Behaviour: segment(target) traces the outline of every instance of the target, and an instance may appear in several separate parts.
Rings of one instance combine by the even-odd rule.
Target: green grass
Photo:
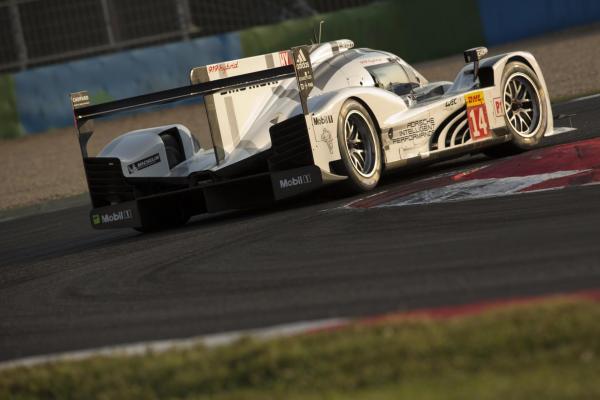
[[[404,1],[385,1],[299,19],[290,20],[276,24],[250,28],[240,31],[240,38],[244,56],[249,56],[268,53],[310,43],[313,30],[321,20],[326,21],[323,27],[323,41],[327,41],[345,38],[356,40],[355,46],[382,49],[396,54],[411,63],[456,54],[461,54],[463,50],[485,41],[478,9],[478,2],[474,0],[467,0],[436,2],[436,13],[430,13],[430,4],[424,1],[406,0]],[[417,16],[427,15],[427,23]],[[449,34],[452,40],[439,40]]]
[[[14,83],[13,79],[11,75],[0,75],[0,139],[8,139],[18,137],[23,133],[20,125],[16,102]]]
[[[66,362],[0,371],[0,398],[25,399],[253,399],[506,399],[600,399],[600,306],[595,302],[560,300],[534,305],[507,308],[482,315],[444,320],[410,319],[369,326],[354,326],[349,329],[275,340],[266,342],[246,339],[227,346],[210,349],[204,347],[131,357],[99,357],[77,362]]]

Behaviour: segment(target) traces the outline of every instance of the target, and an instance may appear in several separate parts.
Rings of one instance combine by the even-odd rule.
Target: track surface
[[[498,198],[441,204],[365,210],[334,210],[352,199],[335,197],[333,191],[318,194],[319,199],[303,199],[268,210],[198,218],[182,229],[145,236],[131,231],[95,231],[89,226],[86,206],[0,223],[0,360],[139,341],[193,336],[201,334],[258,327],[295,321],[371,314],[500,298],[596,288],[600,286],[600,185]],[[600,98],[556,106],[555,114],[578,114],[572,119],[579,132],[549,139],[548,144],[600,136]],[[385,178],[383,190],[460,166],[482,163],[481,156],[419,171],[405,172]]]

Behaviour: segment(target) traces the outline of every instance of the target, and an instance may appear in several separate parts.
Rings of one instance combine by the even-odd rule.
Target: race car
[[[328,184],[344,185],[358,193],[375,189],[384,172],[418,163],[427,163],[481,151],[491,155],[502,155],[535,147],[544,135],[556,134],[546,83],[536,59],[528,52],[516,52],[485,58],[488,49],[480,47],[464,51],[465,63],[453,82],[430,82],[401,58],[389,52],[354,47],[353,41],[344,39],[194,68],[190,74],[191,85],[91,106],[87,92],[72,93],[71,99],[92,205],[90,220],[94,228],[131,227],[145,232],[185,224],[192,215],[253,207],[309,192]],[[94,157],[88,156],[87,143],[93,132],[93,119],[152,105],[184,100],[199,96],[203,97],[209,128],[196,133],[179,123],[128,132],[116,138]]]

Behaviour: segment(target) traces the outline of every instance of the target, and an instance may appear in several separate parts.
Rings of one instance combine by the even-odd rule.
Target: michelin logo
[[[92,221],[94,225],[114,223],[133,219],[133,211],[129,209],[125,209],[127,210],[123,210],[111,213],[99,214],[94,214],[92,217]]]
[[[303,174],[305,175],[300,175],[296,177],[280,179],[279,183],[281,189],[285,189],[297,186],[302,185],[308,184],[312,182],[312,178],[310,174]]]
[[[141,170],[147,168],[160,162],[161,160],[160,155],[157,153],[146,158],[133,163],[127,166],[129,174],[132,174]]]

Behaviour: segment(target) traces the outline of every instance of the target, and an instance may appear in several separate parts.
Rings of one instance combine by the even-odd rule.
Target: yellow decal
[[[477,92],[472,92],[465,95],[465,101],[468,108],[476,106],[483,105],[485,102],[484,95],[483,91],[475,91]]]

